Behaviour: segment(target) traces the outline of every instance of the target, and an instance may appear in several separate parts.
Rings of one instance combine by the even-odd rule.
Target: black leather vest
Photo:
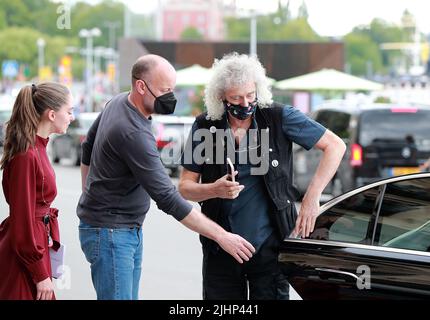
[[[257,108],[255,116],[259,131],[269,130],[269,148],[260,148],[259,155],[262,156],[263,161],[268,161],[268,172],[264,176],[264,181],[270,198],[272,202],[270,205],[273,220],[282,239],[289,235],[294,227],[297,216],[294,203],[301,195],[293,185],[293,170],[292,141],[287,138],[282,129],[282,112],[283,108],[281,104],[275,103],[269,108]],[[227,173],[226,164],[216,164],[215,159],[208,159],[207,163],[203,163],[201,178],[201,183],[212,183],[223,176]],[[204,201],[200,203],[202,212],[214,221],[219,222],[219,218],[223,199],[217,198]],[[223,119],[212,121],[207,118],[207,113],[202,113],[196,120],[199,129],[205,128],[210,130],[212,126],[218,129],[225,129],[225,114]],[[202,243],[205,247],[208,239],[201,237]],[[213,157],[215,158],[217,145],[214,143]],[[264,152],[264,149],[268,149],[268,154]]]

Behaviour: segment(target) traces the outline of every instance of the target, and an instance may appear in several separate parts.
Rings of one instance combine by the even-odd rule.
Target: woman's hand
[[[53,295],[54,291],[54,286],[51,279],[50,278],[46,278],[46,279],[36,284],[37,290],[37,295],[36,300],[52,300]]]

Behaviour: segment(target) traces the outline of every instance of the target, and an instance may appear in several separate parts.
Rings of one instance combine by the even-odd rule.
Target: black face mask
[[[160,114],[172,114],[174,113],[177,100],[174,95],[173,92],[169,92],[159,97],[155,97],[154,108],[155,113]]]
[[[150,89],[146,82],[142,80],[145,84],[149,91],[153,96],[155,98],[154,105],[154,112],[158,114],[164,114],[162,115],[172,114],[174,113],[177,101],[177,100],[174,95],[173,92],[169,92],[158,97],[156,97]]]
[[[248,107],[240,106],[242,105],[237,105],[230,103],[225,100],[223,102],[226,109],[232,116],[240,120],[245,120],[252,116],[255,112],[257,107],[257,99],[253,102],[248,104]]]

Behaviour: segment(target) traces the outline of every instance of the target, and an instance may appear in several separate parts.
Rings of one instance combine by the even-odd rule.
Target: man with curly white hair
[[[225,228],[242,236],[255,246],[256,252],[250,260],[241,265],[220,250],[218,245],[205,237],[201,237],[203,249],[203,299],[289,299],[289,285],[285,276],[281,271],[277,259],[281,240],[291,234],[306,237],[313,231],[322,192],[337,170],[346,148],[344,142],[334,134],[293,107],[274,103],[264,68],[256,57],[232,53],[215,62],[213,66],[213,75],[205,90],[206,112],[196,118],[182,158],[183,171],[179,185],[179,191],[186,199],[198,202],[202,205],[202,212]],[[299,194],[293,186],[292,161],[292,141],[308,149],[315,147],[323,151],[323,156],[308,189],[303,198],[298,217],[294,203]],[[228,171],[233,165],[235,170]]]

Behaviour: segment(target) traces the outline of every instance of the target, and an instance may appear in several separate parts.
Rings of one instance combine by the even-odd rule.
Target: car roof
[[[346,113],[354,114],[358,114],[364,111],[379,110],[385,110],[396,109],[403,110],[413,109],[430,110],[430,105],[421,104],[413,103],[362,103],[364,104],[357,103],[353,103],[346,101],[329,101],[318,106],[315,111],[317,112],[322,111],[338,111]]]
[[[345,193],[332,199],[321,206],[320,205],[319,214],[320,214],[332,207],[338,203],[350,197],[369,189],[380,186],[380,185],[385,184],[402,181],[419,178],[430,178],[430,172],[420,172],[422,173],[417,173],[391,177],[387,178],[383,178],[379,180],[360,187],[356,188]]]

